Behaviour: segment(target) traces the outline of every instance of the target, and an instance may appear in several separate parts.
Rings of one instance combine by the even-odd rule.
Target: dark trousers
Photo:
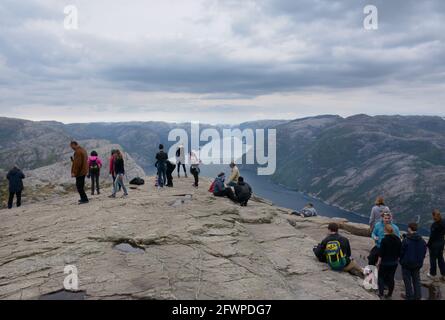
[[[173,172],[169,171],[166,173],[167,181],[167,186],[169,187],[173,187],[173,178],[172,173]]]
[[[432,244],[430,248],[429,247],[430,263],[430,273],[431,275],[436,276],[437,272],[437,264],[439,267],[439,269],[442,276],[445,276],[445,271],[444,250],[444,244],[438,243],[440,244]]]
[[[221,191],[214,194],[215,196],[222,197],[227,197],[231,200],[235,202],[236,202],[236,198],[235,195],[230,187],[228,187],[223,190],[225,191]]]
[[[371,250],[369,255],[368,258],[368,265],[376,265],[379,257],[379,248],[376,246],[374,246]]]
[[[405,285],[406,299],[409,300],[420,300],[421,298],[421,293],[420,272],[420,268],[406,268],[402,267],[402,271],[403,279]]]
[[[177,167],[178,177],[180,174],[180,169],[182,165],[184,173],[186,175],[187,175],[186,168],[185,164],[183,164],[180,162],[178,162]]]
[[[238,202],[243,206],[247,206],[247,204],[251,196],[246,196],[248,197],[238,197]]]
[[[21,191],[18,192],[10,192],[9,195],[8,204],[8,208],[11,209],[13,205],[13,201],[15,195],[17,199],[16,203],[18,208],[19,207],[21,206]]]
[[[166,170],[166,164],[161,162],[157,164],[158,174],[158,182],[160,187],[163,187],[166,183],[167,185]]]
[[[394,289],[395,283],[394,279],[397,268],[398,265],[380,265],[378,272],[378,285],[379,295],[383,296],[384,292],[385,285],[389,286],[388,287],[388,296],[392,295]]]
[[[190,172],[193,175],[194,179],[194,186],[197,187],[198,187],[199,179],[199,173],[198,169],[194,168],[192,168],[191,167]]]
[[[88,198],[85,192],[85,176],[79,176],[81,177],[76,177],[76,184],[77,190],[80,196],[80,200],[83,201],[88,201]]]
[[[91,193],[94,194],[94,191],[97,190],[98,195],[100,192],[99,181],[100,173],[91,173],[90,178],[91,176]],[[114,178],[113,182],[115,180]]]

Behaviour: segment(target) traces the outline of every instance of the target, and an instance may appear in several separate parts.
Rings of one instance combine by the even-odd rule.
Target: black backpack
[[[90,172],[93,173],[98,173],[99,171],[99,167],[97,163],[97,160],[91,160],[90,168]]]
[[[180,157],[180,148],[178,148],[176,152],[176,157]]]
[[[133,179],[129,182],[129,184],[134,185],[144,185],[145,183],[144,179],[140,178],[141,177],[137,177]]]

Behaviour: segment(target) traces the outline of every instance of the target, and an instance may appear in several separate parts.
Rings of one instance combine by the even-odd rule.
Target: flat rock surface
[[[175,187],[158,190],[150,184],[129,190],[129,197],[110,199],[105,189],[100,196],[93,196],[89,204],[78,206],[76,193],[66,196],[0,212],[0,299],[38,299],[49,294],[56,296],[63,287],[65,265],[75,265],[78,271],[79,285],[83,299],[377,299],[376,295],[363,289],[360,278],[330,270],[313,256],[312,249],[326,234],[326,226],[332,219],[318,217],[306,219],[289,215],[290,210],[276,207],[261,201],[251,201],[247,207],[236,206],[227,199],[217,198],[207,192],[208,182],[203,180],[199,189],[191,188],[192,178],[174,180]],[[371,239],[349,234],[360,227],[355,225],[344,233],[350,237],[354,256],[366,255],[372,245]],[[145,181],[154,181],[152,176]]]

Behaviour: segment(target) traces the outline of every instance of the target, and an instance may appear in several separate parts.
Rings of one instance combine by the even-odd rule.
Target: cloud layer
[[[246,120],[272,118],[288,118],[325,113],[348,115],[356,113],[380,114],[384,113],[445,115],[441,103],[445,97],[445,48],[443,27],[445,4],[442,0],[427,0],[420,2],[412,0],[372,1],[379,11],[379,30],[372,31],[363,29],[363,9],[369,2],[354,0],[270,0],[246,1],[218,0],[182,1],[125,1],[83,0],[67,2],[52,0],[32,0],[25,3],[9,0],[2,0],[0,7],[0,115],[39,119],[54,119],[66,122],[91,121],[146,120],[225,122],[234,123]],[[63,8],[72,3],[79,9],[79,30],[65,30]]]

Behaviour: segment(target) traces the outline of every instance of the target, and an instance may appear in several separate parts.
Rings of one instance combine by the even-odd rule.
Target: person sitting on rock
[[[7,177],[8,182],[9,180],[9,190],[8,209],[11,209],[13,205],[14,196],[16,196],[16,203],[17,207],[21,207],[21,197],[23,189],[23,181],[22,181],[25,177],[25,176],[22,171],[21,171],[17,165],[16,165],[8,172]]]
[[[338,232],[339,227],[337,223],[329,223],[328,228],[329,235],[317,246],[313,249],[314,253],[320,262],[324,262],[328,264],[332,270],[348,272],[357,276],[364,277],[363,270],[351,257],[351,249],[349,241],[346,237],[340,235]]]
[[[384,228],[386,224],[389,224],[393,227],[394,233],[396,236],[400,237],[400,231],[398,227],[392,221],[392,214],[389,212],[384,212],[382,215],[382,219],[375,226],[372,233],[371,238],[375,241],[375,245],[372,249],[368,257],[368,264],[376,266],[379,256],[379,251],[382,239],[385,237],[385,233]]]
[[[233,187],[237,185],[240,174],[239,170],[235,163],[232,160],[231,164],[230,162],[231,174],[228,180],[227,186]]]
[[[236,198],[235,195],[230,187],[226,187],[224,182],[225,180],[225,175],[222,171],[217,177],[214,182],[214,184],[213,195],[219,197],[227,197],[234,202],[236,202]]]
[[[249,184],[245,182],[243,177],[240,176],[238,179],[238,183],[234,188],[236,197],[241,206],[247,206],[248,201],[251,197],[252,193],[252,189]]]
[[[313,217],[318,215],[317,212],[312,203],[308,203],[302,210],[298,212],[299,211],[292,212],[292,214],[299,215],[304,218],[305,217]]]
[[[167,187],[173,187],[173,178],[172,174],[174,171],[176,167],[176,164],[173,163],[169,160],[166,161],[166,165],[167,171],[166,169],[167,183]]]

